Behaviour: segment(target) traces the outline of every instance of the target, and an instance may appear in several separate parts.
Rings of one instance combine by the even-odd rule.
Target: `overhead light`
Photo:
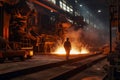
[[[101,10],[98,10],[98,13],[101,13]]]
[[[84,5],[80,4],[80,8],[81,7]]]
[[[75,0],[75,4],[76,3],[79,1]]]
[[[50,12],[54,12],[52,9]]]

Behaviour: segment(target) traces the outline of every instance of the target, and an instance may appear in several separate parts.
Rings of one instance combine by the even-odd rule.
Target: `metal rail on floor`
[[[102,57],[89,62],[85,63],[83,63],[83,64],[79,66],[74,69],[73,69],[61,74],[62,75],[59,75],[49,80],[67,80],[71,77],[72,77],[78,73],[79,73],[84,70],[90,67],[100,61],[106,58],[106,56],[104,56]]]
[[[89,58],[95,56],[102,54],[100,52],[99,54],[95,54],[82,57],[80,57],[72,59],[66,61],[62,61],[54,63],[47,64],[39,66],[37,66],[29,68],[16,71],[6,73],[2,74],[0,74],[0,79],[2,80],[6,80],[10,79],[21,76],[33,73],[41,71],[55,67],[60,66],[66,64],[72,63],[77,61]]]

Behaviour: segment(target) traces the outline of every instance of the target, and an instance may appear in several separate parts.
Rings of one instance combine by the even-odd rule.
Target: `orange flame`
[[[71,55],[82,54],[86,54],[90,52],[85,48],[81,48],[81,50],[75,49],[77,48],[72,48],[72,50],[70,52]],[[58,54],[62,55],[66,54],[64,47],[60,47],[56,49],[56,51],[52,54]]]

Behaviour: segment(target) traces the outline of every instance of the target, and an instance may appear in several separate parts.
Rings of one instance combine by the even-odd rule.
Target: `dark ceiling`
[[[90,9],[94,14],[95,12],[97,16],[104,24],[108,24],[109,20],[109,9],[108,11],[109,8],[107,3],[106,0],[78,0],[80,4],[84,5],[85,6]],[[97,14],[98,9],[99,10],[101,10],[101,13],[99,14]]]

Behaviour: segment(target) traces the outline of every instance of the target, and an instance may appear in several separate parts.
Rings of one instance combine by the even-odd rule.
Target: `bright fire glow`
[[[72,48],[72,50],[70,52],[71,55],[78,54],[86,54],[90,52],[85,48],[81,48],[81,51],[78,50],[74,48]],[[60,47],[53,53],[55,54],[59,54],[63,55],[66,54],[64,47]]]

